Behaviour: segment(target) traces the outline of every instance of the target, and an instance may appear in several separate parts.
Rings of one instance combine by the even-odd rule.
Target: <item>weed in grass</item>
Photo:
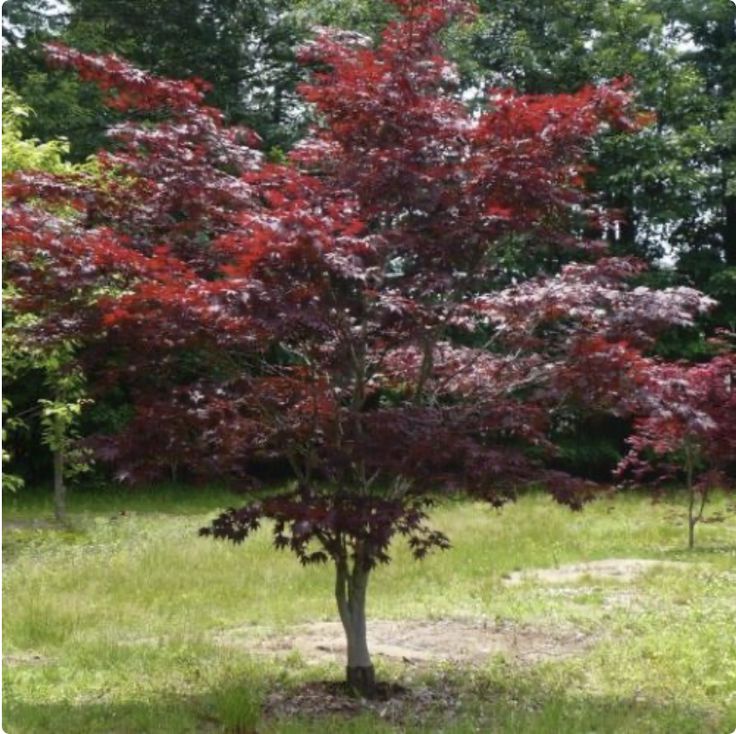
[[[228,734],[246,734],[256,731],[262,715],[262,708],[263,692],[258,684],[254,685],[253,677],[245,680],[236,680],[213,693],[212,698],[212,710],[214,718]]]

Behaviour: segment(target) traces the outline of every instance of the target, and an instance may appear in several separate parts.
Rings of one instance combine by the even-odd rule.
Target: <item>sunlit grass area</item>
[[[49,498],[36,492],[6,497],[4,512],[4,729],[9,732],[391,732],[731,732],[736,726],[736,520],[728,514],[734,502],[721,495],[710,505],[710,516],[722,520],[699,526],[696,550],[687,552],[683,497],[675,495],[654,505],[646,495],[630,494],[597,501],[578,514],[557,506],[544,495],[530,494],[500,511],[462,500],[444,503],[434,511],[434,522],[452,538],[453,549],[416,563],[399,543],[392,565],[378,570],[370,585],[369,614],[374,619],[416,620],[461,618],[550,629],[567,625],[591,636],[595,643],[576,654],[523,665],[496,654],[480,665],[432,664],[409,666],[377,659],[380,676],[411,689],[444,690],[452,698],[391,720],[372,709],[351,716],[288,716],[269,710],[265,702],[275,690],[282,697],[310,682],[341,679],[342,664],[313,663],[296,653],[274,659],[239,645],[221,645],[221,633],[250,624],[277,634],[296,624],[335,619],[330,567],[302,568],[289,554],[274,552],[266,529],[240,547],[196,536],[218,508],[242,501],[224,490],[163,487],[133,494],[98,491],[72,495],[68,527],[53,526]],[[609,558],[637,558],[679,562],[655,567],[633,580],[584,578],[572,584],[544,584],[532,577],[512,586],[504,580],[513,572]]]

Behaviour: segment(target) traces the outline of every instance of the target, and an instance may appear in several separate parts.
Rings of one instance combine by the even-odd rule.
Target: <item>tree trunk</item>
[[[66,487],[64,481],[64,454],[63,450],[59,449],[53,452],[53,471],[54,493],[54,507],[55,517],[57,521],[63,521],[66,517]]]
[[[686,474],[687,488],[689,497],[688,514],[688,546],[691,551],[694,547],[695,537],[695,526],[698,520],[695,514],[695,489],[693,483],[694,460],[692,454],[690,446],[686,445],[685,453],[686,463]]]
[[[365,604],[369,572],[356,561],[351,572],[346,559],[342,559],[336,563],[336,598],[338,609],[347,640],[347,655],[346,678],[348,685],[364,697],[371,697],[375,691],[375,674],[367,644]]]
[[[725,208],[725,218],[723,234],[724,242],[723,242],[725,259],[727,266],[736,266],[736,196],[730,197],[726,197],[724,202]]]

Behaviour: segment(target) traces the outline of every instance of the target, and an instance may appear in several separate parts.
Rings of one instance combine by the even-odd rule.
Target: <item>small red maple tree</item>
[[[688,493],[688,546],[694,548],[696,525],[702,520],[710,492],[715,487],[724,487],[729,483],[726,472],[736,464],[736,354],[723,354],[704,364],[660,363],[650,359],[642,359],[636,370],[638,374],[635,411],[637,416],[634,433],[628,440],[631,449],[618,466],[619,476],[632,476],[638,482],[684,479]]]
[[[110,132],[119,147],[98,156],[102,177],[19,175],[5,187],[11,204],[5,218],[8,271],[20,294],[16,306],[45,315],[37,338],[82,337],[80,356],[94,385],[125,384],[138,410],[128,429],[103,444],[125,478],[143,477],[175,462],[193,472],[247,475],[250,460],[278,456],[289,462],[295,481],[291,489],[265,490],[249,505],[222,513],[204,533],[240,543],[266,519],[271,520],[276,548],[290,548],[303,563],[334,562],[337,606],[347,637],[347,681],[364,692],[373,689],[374,675],[366,640],[367,581],[397,534],[406,538],[417,559],[450,541],[427,524],[427,509],[435,492],[455,488],[503,505],[520,483],[544,482],[557,500],[579,509],[591,487],[545,468],[550,420],[574,402],[624,400],[631,378],[627,362],[669,323],[687,324],[710,302],[689,288],[657,292],[626,285],[639,266],[630,260],[596,258],[597,247],[569,234],[600,213],[587,207],[582,178],[587,144],[601,128],[635,129],[621,85],[586,88],[574,95],[526,96],[491,89],[487,110],[475,116],[458,99],[454,67],[442,57],[437,36],[450,22],[471,12],[464,2],[395,0],[403,18],[389,25],[376,48],[357,35],[325,30],[301,54],[316,70],[301,92],[315,108],[317,124],[282,166],[263,161],[249,132],[224,127],[219,113],[202,105],[202,84],[157,79],[113,57],[95,57],[52,45],[51,58],[103,87],[117,108],[167,115],[159,124],[123,123]],[[499,289],[510,275],[500,254],[515,242],[553,262],[579,253],[586,263]]]

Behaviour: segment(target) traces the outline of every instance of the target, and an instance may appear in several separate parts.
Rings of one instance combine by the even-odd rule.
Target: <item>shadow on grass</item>
[[[703,542],[700,546],[696,543],[695,547],[691,549],[686,547],[678,548],[671,548],[660,551],[659,557],[663,558],[683,561],[692,560],[701,560],[710,556],[729,555],[736,556],[736,544],[711,544]]]
[[[166,483],[143,487],[130,487],[109,483],[102,484],[90,483],[69,488],[67,500],[67,511],[73,524],[76,515],[85,513],[114,515],[127,512],[154,513],[169,513],[179,515],[198,514],[234,504],[238,505],[244,503],[243,494],[224,486],[212,485],[201,486]],[[57,526],[53,519],[53,494],[51,488],[39,485],[22,489],[16,493],[4,493],[2,500],[4,524],[11,523],[22,525],[46,524],[52,526]]]
[[[241,687],[218,687],[205,694],[195,695],[158,694],[142,695],[138,699],[103,701],[104,693],[86,700],[47,703],[13,700],[12,695],[5,694],[3,705],[3,730],[9,734],[39,734],[44,731],[59,734],[93,734],[97,733],[114,734],[183,734],[191,732],[230,732],[234,734],[249,734],[256,731],[262,716],[262,698],[260,692],[246,684]]]
[[[326,687],[314,682],[289,683],[285,690],[271,682],[269,694],[261,680],[238,680],[196,695],[159,694],[143,695],[134,700],[117,701],[87,700],[49,703],[16,700],[6,692],[3,720],[7,734],[37,734],[41,732],[97,734],[185,734],[191,732],[220,732],[232,734],[359,734],[393,732],[418,734],[430,731],[463,734],[467,732],[564,734],[639,734],[727,732],[733,728],[736,705],[729,711],[691,706],[684,702],[665,702],[569,692],[531,682],[517,673],[504,680],[476,671],[453,670],[449,673],[434,673],[410,684],[401,696],[386,702],[362,702],[340,696],[317,699],[308,692]]]

